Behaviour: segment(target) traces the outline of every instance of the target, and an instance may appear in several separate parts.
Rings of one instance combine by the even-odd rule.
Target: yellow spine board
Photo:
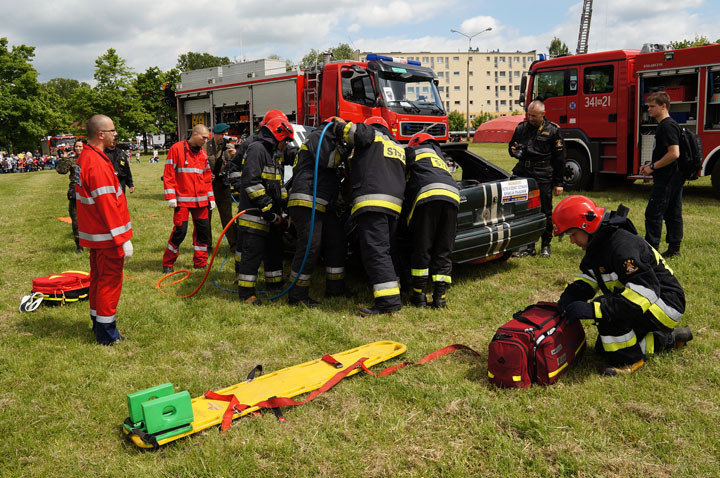
[[[262,375],[248,382],[242,382],[214,392],[224,395],[235,395],[241,404],[254,404],[274,396],[291,398],[318,389],[340,371],[352,365],[362,358],[368,358],[364,363],[368,368],[402,354],[406,351],[406,345],[391,341],[379,341],[332,355],[333,358],[342,364],[343,368],[336,368],[321,359],[315,360]],[[191,399],[194,419],[191,424],[192,430],[158,441],[159,446],[198,432],[221,423],[229,402],[208,399],[202,396]],[[136,445],[143,448],[154,448],[123,427],[123,430]],[[250,407],[233,416],[234,420],[255,411],[260,407]],[[349,377],[362,369],[358,368],[348,374]]]

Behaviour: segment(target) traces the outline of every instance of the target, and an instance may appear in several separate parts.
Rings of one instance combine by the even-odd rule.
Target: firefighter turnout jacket
[[[405,153],[403,148],[391,135],[387,128],[362,124],[346,123],[343,128],[343,138],[349,145],[354,147],[355,151],[350,163],[351,175],[351,217],[369,211],[380,212],[398,217],[401,213],[405,187]]]
[[[79,246],[95,249],[102,249],[121,246],[125,242],[132,238],[132,228],[126,200],[121,188],[111,161],[104,153],[90,145],[86,145],[81,154],[74,169],[74,177],[79,233]]]
[[[601,330],[600,325],[632,321],[632,317],[646,316],[655,324],[654,330],[669,331],[676,327],[685,310],[685,297],[683,289],[669,266],[658,251],[637,234],[634,227],[624,214],[613,212],[607,214],[598,230],[590,236],[585,255],[580,264],[581,272],[562,294],[560,303],[566,305],[577,300],[587,301],[593,298],[599,288],[603,293],[593,301],[594,319],[598,324],[602,346],[605,352],[620,352],[639,343],[644,337],[636,337],[633,329],[620,336]]]
[[[118,180],[122,186],[134,187],[134,184],[132,174],[127,156],[125,152],[119,148],[108,149],[104,151],[105,153],[111,161],[117,173]]]
[[[325,212],[329,204],[336,199],[340,186],[340,179],[338,175],[337,168],[344,156],[343,148],[338,146],[338,138],[333,131],[333,128],[328,128],[325,133],[321,147],[319,158],[316,193],[316,209],[321,212]],[[322,125],[310,134],[297,153],[293,167],[293,174],[292,185],[289,197],[288,206],[312,207],[315,164],[320,137],[323,129]]]
[[[208,206],[210,201],[214,201],[214,195],[211,180],[211,173],[206,152],[201,148],[194,153],[187,140],[173,144],[168,153],[163,174],[164,192],[166,200],[176,199],[178,207],[194,208]]]
[[[429,141],[414,147],[407,147],[405,151],[407,164],[407,181],[405,193],[405,205],[407,212],[407,223],[409,224],[417,207],[428,202],[438,200],[447,202],[458,208],[460,203],[459,191],[456,182],[449,172],[446,162],[442,158],[440,146],[433,142]]]
[[[518,124],[509,143],[508,148],[510,155],[519,159],[519,165],[526,170],[531,170],[537,167],[552,166],[552,186],[562,186],[563,182],[564,159],[565,153],[563,140],[559,133],[560,129],[558,125],[544,118],[543,124],[538,127],[526,120]],[[519,152],[514,155],[510,149],[516,142],[519,146]]]
[[[263,128],[253,139],[248,147],[244,157],[240,177],[231,177],[231,182],[236,191],[240,191],[238,210],[251,209],[238,219],[239,226],[246,231],[265,235],[269,231],[270,223],[263,218],[263,214],[272,213],[281,214],[284,201],[288,198],[283,186],[283,168],[280,158],[274,154],[278,143],[268,128]]]

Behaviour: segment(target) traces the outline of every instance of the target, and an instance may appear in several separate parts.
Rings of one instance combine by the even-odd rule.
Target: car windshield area
[[[408,72],[397,73],[379,72],[379,88],[385,103],[390,110],[400,113],[418,114],[436,116],[445,116],[445,111],[436,86],[431,78],[423,76],[415,76]]]

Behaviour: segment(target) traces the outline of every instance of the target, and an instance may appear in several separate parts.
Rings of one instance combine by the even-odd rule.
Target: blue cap
[[[219,123],[214,126],[212,132],[216,134],[220,134],[224,133],[229,130],[230,126],[228,124],[224,123]]]

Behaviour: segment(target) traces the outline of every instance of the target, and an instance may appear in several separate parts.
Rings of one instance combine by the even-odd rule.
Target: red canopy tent
[[[514,131],[517,125],[525,119],[525,115],[514,115],[510,116],[502,116],[481,124],[476,130],[473,139],[473,143],[508,143],[512,137]]]

